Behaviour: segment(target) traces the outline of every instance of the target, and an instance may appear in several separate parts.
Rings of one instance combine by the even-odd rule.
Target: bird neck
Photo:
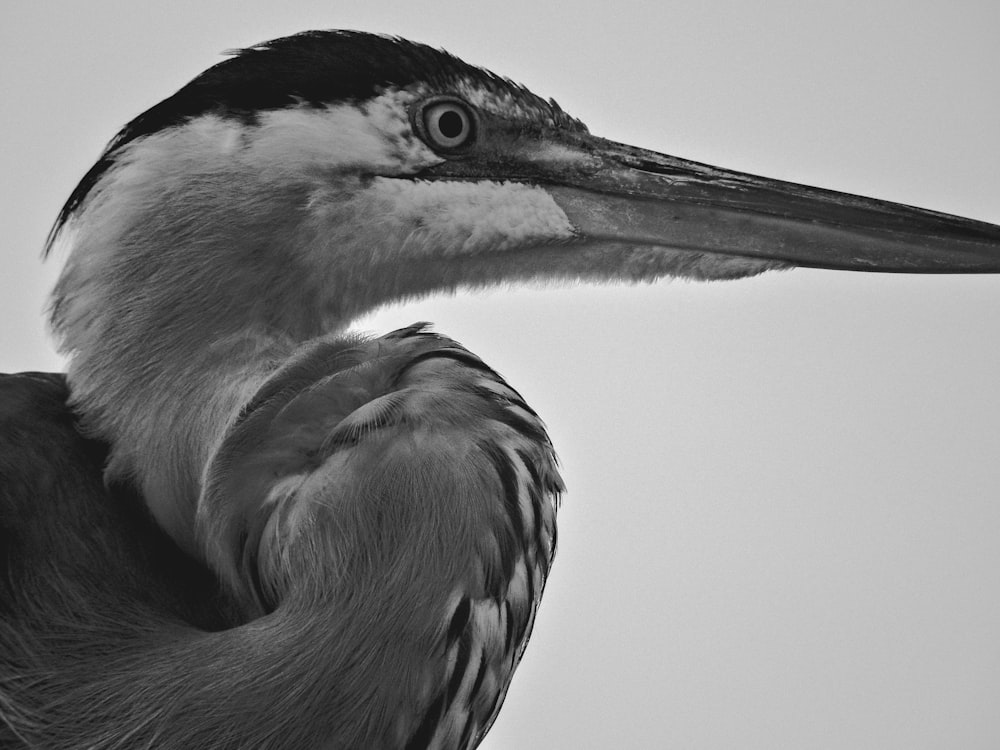
[[[153,360],[122,347],[112,351],[99,348],[73,359],[69,373],[74,409],[80,413],[85,431],[111,444],[106,480],[135,486],[159,524],[185,551],[197,558],[203,557],[194,526],[196,506],[201,491],[204,470],[225,432],[277,364],[295,347],[279,337],[261,334],[216,339],[203,348],[161,341],[164,353]]]
[[[325,308],[328,292],[297,250],[311,228],[304,226],[302,208],[308,201],[309,186],[278,168],[263,170],[239,149],[236,126],[210,117],[193,126],[175,128],[137,142],[105,173],[87,203],[59,230],[54,247],[68,256],[52,300],[52,325],[70,359],[69,377],[73,403],[89,433],[111,444],[107,479],[135,483],[161,526],[187,551],[200,556],[192,524],[204,469],[223,433],[268,376],[302,341],[342,326]]]

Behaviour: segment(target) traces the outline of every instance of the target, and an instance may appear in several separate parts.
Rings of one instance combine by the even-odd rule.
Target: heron
[[[798,266],[860,271],[931,273],[1000,273],[1000,227],[913,207],[744,174],[604,140],[549,99],[437,49],[391,36],[316,30],[240,49],[125,125],[70,194],[49,235],[48,250],[66,260],[51,300],[51,324],[70,363],[68,374],[26,373],[0,378],[0,746],[57,748],[475,748],[491,728],[528,641],[556,549],[556,515],[564,485],[544,423],[516,390],[478,356],[421,323],[373,339],[350,332],[358,317],[385,304],[443,291],[538,280],[641,282],[673,276],[699,280],[736,279]]]

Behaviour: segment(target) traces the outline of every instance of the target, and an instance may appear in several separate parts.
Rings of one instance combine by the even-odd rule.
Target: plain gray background
[[[377,331],[428,319],[504,373],[548,421],[570,487],[561,516],[560,551],[530,646],[486,748],[1000,748],[1000,278],[880,276],[799,270],[730,284],[662,283],[651,287],[511,290],[430,300],[375,315],[361,325]],[[395,33],[437,45],[555,98],[599,135],[725,166],[1000,222],[1000,6],[993,2],[619,2],[615,3],[327,2],[32,3],[15,0],[1,12],[3,246],[0,250],[0,370],[58,369],[40,313],[59,262],[40,265],[43,238],[64,198],[121,125],[219,59],[220,51],[308,28],[351,28]]]

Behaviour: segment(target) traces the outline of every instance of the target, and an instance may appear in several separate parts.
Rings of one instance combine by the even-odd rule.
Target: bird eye
[[[430,146],[436,149],[447,151],[458,149],[470,143],[474,137],[475,121],[471,111],[463,102],[451,99],[432,101],[423,107],[420,118],[421,133]]]

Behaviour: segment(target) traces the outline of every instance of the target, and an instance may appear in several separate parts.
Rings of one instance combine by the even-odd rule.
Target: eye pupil
[[[446,138],[453,139],[460,137],[464,129],[464,121],[460,114],[454,110],[448,110],[442,113],[438,121],[438,127],[440,131]]]

